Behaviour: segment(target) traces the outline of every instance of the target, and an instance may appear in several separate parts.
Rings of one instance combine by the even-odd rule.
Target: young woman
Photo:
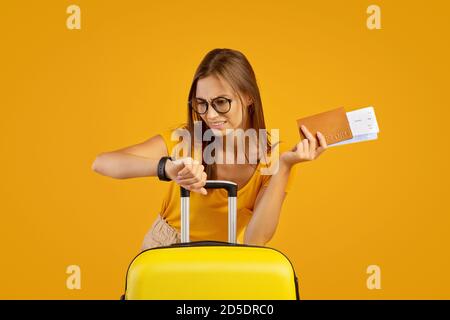
[[[327,147],[324,136],[318,131],[319,147],[315,138],[305,127],[301,128],[307,138],[299,142],[292,148],[284,148],[282,143],[276,160],[278,169],[272,174],[262,174],[262,168],[268,169],[268,161],[263,159],[262,152],[255,153],[252,148],[238,148],[238,135],[232,134],[237,129],[248,130],[253,129],[258,133],[262,129],[266,129],[261,99],[254,71],[246,58],[241,52],[230,49],[214,49],[205,56],[196,71],[188,96],[187,123],[176,128],[190,133],[191,140],[188,156],[179,158],[178,153],[179,141],[172,140],[171,129],[152,137],[144,142],[121,149],[99,154],[92,165],[93,170],[104,175],[120,179],[136,177],[158,176],[162,180],[169,179],[170,187],[157,218],[144,238],[141,250],[157,246],[168,245],[175,242],[180,242],[180,185],[191,191],[190,208],[190,241],[211,240],[227,241],[227,194],[225,190],[217,189],[205,190],[205,180],[227,180],[235,182],[238,186],[237,201],[237,235],[245,229],[244,244],[265,245],[272,237],[278,224],[282,204],[292,182],[296,165],[301,162],[316,159]],[[205,151],[215,139],[222,139],[223,149],[217,147],[211,154],[216,160],[225,155],[226,159],[237,160],[245,152],[245,161],[213,161],[204,158],[204,152],[200,161],[193,160],[196,138],[200,138],[201,151]],[[266,155],[275,155],[275,145],[268,134],[264,142],[259,135],[255,146],[265,146]],[[204,136],[209,131],[215,138],[205,141]],[[231,150],[225,146],[232,145],[230,139],[234,140],[234,146]],[[163,158],[172,155],[172,159]],[[161,170],[158,175],[158,164]]]

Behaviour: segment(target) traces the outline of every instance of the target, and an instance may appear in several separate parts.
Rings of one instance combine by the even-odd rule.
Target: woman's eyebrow
[[[220,97],[230,97],[230,95],[226,94],[222,94],[220,95],[219,95],[215,97],[214,97],[210,100]],[[196,97],[196,99],[205,100],[207,99],[200,97]]]

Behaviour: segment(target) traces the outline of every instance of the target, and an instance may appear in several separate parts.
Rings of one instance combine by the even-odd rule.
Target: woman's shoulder
[[[162,130],[161,135],[169,136],[169,137],[173,135],[175,133],[179,131],[187,130],[188,127],[187,124],[183,123],[179,124],[173,125],[170,126],[167,126]]]
[[[168,154],[173,156],[174,153],[178,145],[183,142],[184,137],[189,133],[187,129],[187,124],[182,123],[182,124],[175,125],[169,126],[162,130],[160,134],[163,139],[165,143],[167,148]]]
[[[259,180],[263,187],[267,187],[269,183],[272,176],[278,172],[279,167],[279,163],[280,157],[282,153],[287,151],[292,150],[293,146],[290,145],[286,142],[281,140],[272,144],[272,150],[264,160],[263,158],[258,168],[259,172]],[[290,172],[287,184],[284,191],[288,192],[291,188],[296,175],[297,170],[297,166],[293,166],[290,171]]]
[[[280,140],[274,142],[270,142],[270,148],[266,148],[261,154],[260,158],[261,164],[260,164],[262,168],[269,166],[272,163],[279,160],[279,157],[282,153],[292,149],[292,145],[291,147],[287,142]]]

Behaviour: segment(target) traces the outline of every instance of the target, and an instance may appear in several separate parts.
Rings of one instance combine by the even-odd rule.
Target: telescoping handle
[[[237,219],[237,210],[236,206],[237,192],[237,184],[233,182],[229,181],[221,180],[207,180],[204,189],[220,189],[222,188],[228,190],[228,243],[237,243],[237,238],[236,231],[237,227],[236,223]],[[180,186],[181,204],[181,243],[190,242],[189,230],[189,201],[190,191]]]

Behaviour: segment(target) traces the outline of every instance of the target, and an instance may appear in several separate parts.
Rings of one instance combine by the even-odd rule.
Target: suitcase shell
[[[299,300],[298,280],[291,262],[284,254],[277,250],[269,247],[237,244],[235,228],[236,206],[232,202],[236,200],[237,186],[233,182],[209,180],[205,188],[227,188],[229,196],[229,242],[211,241],[201,241],[189,242],[188,230],[189,192],[181,187],[182,203],[182,242],[168,246],[148,249],[138,254],[129,265],[126,278],[125,293],[121,299],[134,300],[146,299],[151,300],[283,300]]]

